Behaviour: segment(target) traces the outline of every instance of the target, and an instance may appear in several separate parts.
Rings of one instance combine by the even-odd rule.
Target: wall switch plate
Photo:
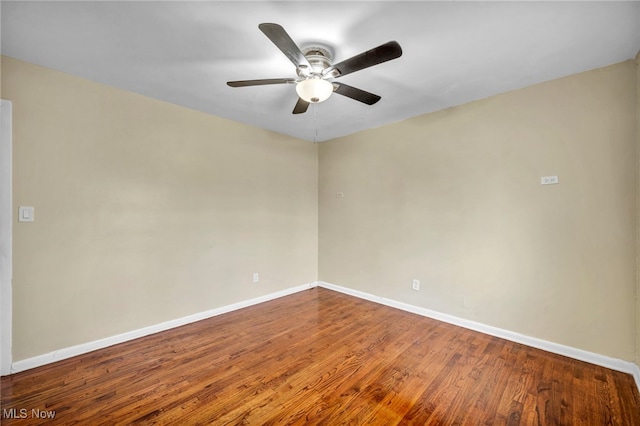
[[[557,184],[559,183],[559,179],[558,176],[543,176],[545,177],[541,177],[541,185]]]
[[[21,222],[34,222],[35,219],[34,214],[34,207],[28,206],[20,206],[19,208],[19,212],[18,221]]]
[[[416,279],[413,279],[412,285],[412,289],[416,291],[419,291],[420,287],[420,281]]]
[[[259,282],[259,273],[254,273],[253,276],[253,282],[255,283]]]

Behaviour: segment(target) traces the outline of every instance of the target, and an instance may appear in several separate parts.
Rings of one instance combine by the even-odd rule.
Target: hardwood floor
[[[640,396],[631,376],[327,290],[317,288],[14,375],[2,378],[2,424],[80,424],[84,425],[143,424],[192,424],[239,425],[243,424],[402,425],[640,425]],[[55,413],[54,419],[37,418]]]

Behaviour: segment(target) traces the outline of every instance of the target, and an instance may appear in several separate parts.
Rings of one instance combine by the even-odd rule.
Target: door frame
[[[0,374],[4,376],[11,373],[12,361],[12,220],[12,103],[1,98],[0,103],[0,325]]]

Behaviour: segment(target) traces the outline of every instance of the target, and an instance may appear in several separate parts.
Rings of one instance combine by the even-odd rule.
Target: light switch
[[[28,206],[20,206],[19,208],[19,212],[18,221],[21,222],[32,222],[35,220],[34,215],[34,207]]]

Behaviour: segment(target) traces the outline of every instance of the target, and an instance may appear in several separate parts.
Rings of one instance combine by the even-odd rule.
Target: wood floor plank
[[[3,378],[1,382],[2,425],[60,424],[99,425],[139,424],[294,425],[451,425],[640,425],[640,396],[631,376],[320,288],[316,288],[188,325]],[[34,414],[55,412],[54,419],[37,419]],[[24,413],[28,419],[11,418]]]

